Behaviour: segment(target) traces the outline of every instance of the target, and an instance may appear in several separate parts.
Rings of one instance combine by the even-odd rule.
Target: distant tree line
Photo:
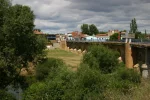
[[[130,25],[130,29],[129,33],[134,34],[135,34],[135,39],[146,39],[146,38],[147,33],[145,29],[145,33],[143,33],[139,31],[138,30],[138,26],[136,20],[136,18],[133,18],[131,21]]]
[[[81,24],[81,29],[82,33],[89,35],[95,35],[99,33],[99,31],[95,25],[93,24],[89,25],[87,24],[83,24],[82,26]]]

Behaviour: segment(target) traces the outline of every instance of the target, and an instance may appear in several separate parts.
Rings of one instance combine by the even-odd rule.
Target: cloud
[[[80,31],[80,27],[83,23],[94,24],[97,26],[100,31],[107,31],[112,29],[125,30],[123,29],[129,30],[129,26],[131,19],[136,18],[139,30],[140,31],[147,29],[149,33],[150,31],[149,27],[150,19],[150,14],[149,16],[150,10],[150,1],[148,0],[12,0],[13,4],[19,4],[26,5],[30,6],[32,10],[33,10],[36,17],[35,22],[36,28],[40,28],[43,32],[52,33],[67,33],[73,31]]]

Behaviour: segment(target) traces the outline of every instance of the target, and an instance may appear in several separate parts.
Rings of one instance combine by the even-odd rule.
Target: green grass
[[[65,63],[73,68],[73,70],[76,70],[78,66],[79,65],[82,58],[82,55],[80,55],[67,51],[59,49],[55,49],[51,50],[47,50],[48,52],[47,57],[50,58],[58,58],[62,59]]]

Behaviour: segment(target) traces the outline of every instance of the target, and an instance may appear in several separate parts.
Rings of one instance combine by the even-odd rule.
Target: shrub
[[[81,65],[83,66],[79,68],[76,75],[76,79],[74,85],[73,93],[72,97],[71,95],[72,99],[79,100],[99,100],[104,98],[103,93],[105,90],[107,83],[106,85],[106,80],[104,76],[105,75],[103,75],[99,72],[100,71],[95,69],[91,69],[86,65]]]
[[[47,88],[46,89],[47,85],[43,82],[37,82],[33,84],[24,92],[23,99],[24,100],[42,100],[43,99],[44,100],[42,96],[43,95],[45,95],[45,91]]]
[[[36,78],[39,80],[43,80],[47,77],[49,73],[53,73],[58,71],[57,70],[63,66],[64,64],[62,60],[53,58],[50,58],[45,61],[39,64],[36,68]]]
[[[74,90],[72,88],[73,84],[72,86],[73,80],[72,82],[73,76],[74,74],[66,69],[67,68],[63,69],[63,67],[60,71],[59,69],[59,74],[54,74],[56,75],[52,78],[51,79],[51,74],[49,74],[45,81],[32,84],[25,92],[24,95],[24,100],[59,100],[63,99],[65,100],[69,97],[71,92]]]
[[[109,89],[116,89],[114,90],[119,91],[124,94],[131,94],[136,87],[138,86],[141,81],[141,77],[140,74],[139,74],[135,71],[132,69],[121,68],[117,70],[116,73],[112,74],[111,77],[108,78],[109,82]]]
[[[140,74],[132,69],[130,69],[122,68],[122,69],[118,71],[118,76],[119,80],[128,80],[129,82],[136,83],[140,83],[141,82],[141,78]]]
[[[94,45],[95,46],[90,46],[92,47],[88,48],[88,52],[83,56],[83,63],[87,63],[91,68],[96,68],[100,69],[103,73],[110,73],[114,71],[118,66],[118,60],[117,60],[119,56],[119,53],[115,51],[109,49],[101,45],[98,46]]]

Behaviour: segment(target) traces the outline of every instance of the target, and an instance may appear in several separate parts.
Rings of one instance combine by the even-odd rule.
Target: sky
[[[34,12],[36,18],[34,23],[36,26],[34,27],[40,29],[45,33],[68,33],[74,31],[81,31],[80,27],[81,27],[82,24],[95,24],[97,27],[99,31],[118,30],[130,30],[130,23],[133,18],[136,18],[138,27],[138,30],[144,32],[145,28],[149,34],[150,32],[150,0],[12,0],[12,5],[17,4],[26,5],[30,7]]]

